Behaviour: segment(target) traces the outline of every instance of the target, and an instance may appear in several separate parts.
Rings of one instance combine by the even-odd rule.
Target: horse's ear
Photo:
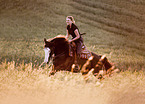
[[[44,42],[46,42],[46,38],[44,38]]]

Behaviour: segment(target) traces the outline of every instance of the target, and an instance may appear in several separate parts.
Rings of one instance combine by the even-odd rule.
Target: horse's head
[[[52,48],[53,44],[50,39],[48,40],[47,41],[45,37],[44,39],[44,48]]]
[[[45,63],[49,63],[51,56],[52,58],[53,50],[53,44],[50,40],[46,40],[46,38],[44,38],[44,45],[45,57],[44,61]]]
[[[47,62],[45,63],[49,62],[49,61],[53,54],[57,56],[58,55],[62,53],[63,52],[64,54],[64,51],[68,52],[69,50],[68,51],[69,45],[67,44],[69,44],[66,38],[65,37],[65,36],[60,35],[58,36],[57,36],[51,39],[47,40],[44,38],[44,44],[45,58],[44,62]]]

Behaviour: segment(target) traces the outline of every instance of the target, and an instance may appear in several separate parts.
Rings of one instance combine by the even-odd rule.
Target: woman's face
[[[67,18],[66,17],[66,21],[67,25],[71,25],[72,23],[71,19]]]

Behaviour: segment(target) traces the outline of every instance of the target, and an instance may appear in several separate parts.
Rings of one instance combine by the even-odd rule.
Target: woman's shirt
[[[83,41],[78,28],[75,24],[72,23],[71,28],[70,27],[68,24],[67,27],[68,32],[73,38],[73,40],[76,36],[74,31],[75,31],[77,28],[80,36],[80,37],[81,38],[77,39]],[[77,41],[78,40],[76,40],[76,41]]]
[[[70,35],[74,38],[76,37],[75,32],[74,32],[77,28],[78,30],[79,31],[78,27],[74,24],[72,22],[71,29],[69,24],[68,26],[67,24],[67,29]],[[79,34],[80,34],[81,33],[79,33]]]

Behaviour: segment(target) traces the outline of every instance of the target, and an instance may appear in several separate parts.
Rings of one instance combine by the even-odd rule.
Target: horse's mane
[[[46,41],[51,42],[57,39],[63,39],[68,42],[68,41],[65,36],[66,35],[57,35],[56,37],[48,39],[48,40]]]
[[[53,38],[65,38],[65,35],[59,35],[55,37]]]

